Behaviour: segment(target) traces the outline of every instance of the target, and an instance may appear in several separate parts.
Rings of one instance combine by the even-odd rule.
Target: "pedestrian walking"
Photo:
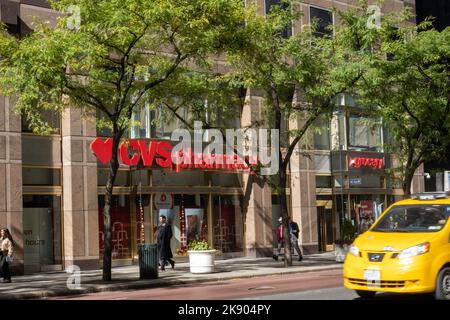
[[[273,259],[278,261],[278,257],[281,253],[281,250],[283,246],[284,233],[282,221],[283,222],[282,217],[281,216],[278,220],[279,224],[277,228],[277,244],[278,242],[277,250],[277,254],[275,254],[273,255]]]
[[[0,262],[3,279],[3,283],[11,283],[11,275],[9,265],[12,261],[13,249],[14,242],[12,237],[8,229],[4,228],[0,230]]]
[[[299,227],[297,223],[293,221],[291,217],[290,216],[288,221],[289,223],[289,228],[291,240],[292,247],[293,246],[297,252],[299,257],[298,260],[298,261],[302,261],[303,259],[302,253],[300,248],[298,244],[299,232]]]
[[[173,255],[171,250],[170,243],[172,236],[172,230],[170,225],[169,225],[165,216],[161,214],[160,219],[160,224],[157,231],[157,244],[160,263],[160,270],[164,271],[168,261],[171,265],[173,269],[175,265],[175,261],[172,259]]]

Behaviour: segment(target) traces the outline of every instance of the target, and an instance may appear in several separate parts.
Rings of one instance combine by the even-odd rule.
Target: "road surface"
[[[313,272],[285,275],[270,276],[254,278],[236,279],[219,282],[202,283],[138,290],[106,292],[66,297],[59,297],[54,299],[75,300],[221,300],[238,299],[263,300],[267,299],[274,300],[348,300],[359,299],[355,292],[343,288],[342,270],[327,271]],[[413,295],[377,294],[375,299],[429,299],[429,296],[419,295]]]

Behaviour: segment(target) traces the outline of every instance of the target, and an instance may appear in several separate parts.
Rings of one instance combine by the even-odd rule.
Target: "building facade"
[[[49,114],[45,116],[58,132],[50,136],[37,136],[31,133],[25,120],[13,113],[14,98],[0,96],[0,226],[7,226],[11,230],[16,243],[14,267],[18,273],[42,272],[63,269],[73,264],[85,269],[100,268],[103,248],[103,212],[107,167],[99,162],[90,149],[90,144],[103,132],[98,132],[92,121],[82,118],[77,110],[67,110],[61,115]],[[155,241],[155,229],[160,214],[168,216],[173,228],[172,251],[182,256],[184,246],[195,236],[205,237],[224,257],[245,256],[271,256],[276,245],[275,232],[280,211],[277,198],[269,187],[247,172],[236,170],[226,171],[201,168],[177,172],[158,167],[146,169],[121,165],[116,182],[112,212],[113,232],[113,265],[130,264],[136,261],[138,244]],[[402,195],[401,188],[388,178],[384,171],[395,166],[395,158],[382,148],[388,136],[381,124],[370,130],[367,122],[376,120],[365,117],[349,96],[337,97],[337,108],[331,120],[322,119],[316,125],[321,128],[320,133],[310,132],[311,147],[306,150],[297,149],[290,164],[288,196],[290,214],[301,228],[301,245],[306,253],[333,250],[333,244],[340,236],[340,226],[348,219],[362,231],[384,209]],[[54,21],[56,14],[49,9],[44,0],[1,0],[0,5],[1,20],[13,34],[26,34],[32,30],[33,17]],[[149,141],[167,139],[172,129],[181,126],[174,119],[158,119],[158,125],[152,125],[152,119],[162,116],[155,112],[145,112],[134,115],[143,127],[130,130],[128,137],[145,139]],[[301,21],[294,22],[292,32],[298,32],[301,25],[316,17],[325,23],[338,23],[330,8],[344,9],[358,1],[304,0],[301,5],[304,15]],[[256,90],[248,89],[246,93],[246,104],[240,108],[235,127],[243,127],[262,117],[263,100]],[[396,10],[405,5],[413,6],[412,1],[388,0],[382,10]],[[423,190],[423,175],[418,171],[413,188],[417,191]],[[262,14],[276,1],[258,1]],[[294,130],[302,124],[300,120],[291,120],[287,125]]]

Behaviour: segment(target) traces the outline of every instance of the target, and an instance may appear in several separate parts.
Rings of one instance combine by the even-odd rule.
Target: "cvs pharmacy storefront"
[[[389,154],[377,152],[337,151],[332,151],[332,169],[333,191],[333,198],[335,210],[341,226],[345,220],[351,221],[353,225],[358,227],[359,232],[366,231],[385,208],[394,202],[394,191],[385,170],[391,168],[391,159]]]

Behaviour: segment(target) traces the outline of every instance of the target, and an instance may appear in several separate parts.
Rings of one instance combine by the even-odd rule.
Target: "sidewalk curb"
[[[166,280],[161,278],[149,280],[134,280],[130,283],[120,283],[116,285],[109,284],[93,285],[89,285],[79,290],[70,290],[66,288],[53,290],[46,290],[24,293],[13,293],[2,297],[3,300],[16,300],[37,299],[41,299],[59,297],[68,297],[87,294],[106,292],[119,291],[133,289],[148,289],[189,284],[211,282],[216,282],[236,279],[240,279],[261,277],[278,275],[280,276],[300,273],[304,273],[321,271],[340,270],[343,268],[343,264],[337,264],[333,265],[320,267],[311,267],[307,269],[297,270],[286,270],[279,272],[275,272],[263,274],[234,275],[230,276],[218,276],[214,278],[209,278],[178,280]]]

